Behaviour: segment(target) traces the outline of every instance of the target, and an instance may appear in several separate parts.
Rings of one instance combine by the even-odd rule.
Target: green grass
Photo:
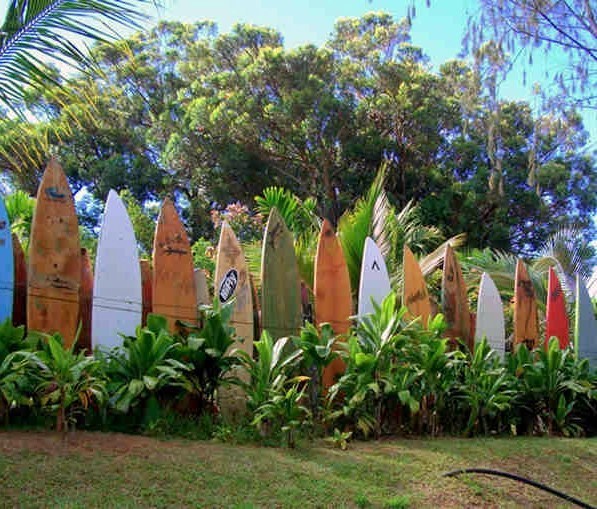
[[[377,507],[381,508],[481,506],[485,507],[542,506],[564,506],[563,502],[549,495],[507,480],[473,475],[452,479],[441,477],[447,471],[462,467],[483,466],[519,473],[597,505],[597,439],[558,439],[536,438],[404,440],[352,443],[347,451],[332,448],[326,441],[304,444],[296,450],[181,440],[161,441],[154,438],[116,434],[75,432],[65,439],[55,434],[31,432],[0,432],[0,485],[2,489],[2,507],[234,507],[247,509],[261,507]]]

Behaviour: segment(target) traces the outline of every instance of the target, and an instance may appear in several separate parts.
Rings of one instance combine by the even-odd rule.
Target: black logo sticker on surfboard
[[[219,290],[219,298],[220,302],[224,303],[228,301],[233,295],[237,286],[238,282],[238,273],[236,269],[230,269],[225,275],[220,285]]]
[[[376,260],[374,260],[374,261],[371,268],[373,269],[371,270],[375,270],[380,271],[380,268]]]

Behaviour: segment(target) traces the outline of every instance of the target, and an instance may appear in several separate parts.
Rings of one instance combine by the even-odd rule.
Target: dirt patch
[[[135,455],[144,456],[157,453],[166,449],[187,449],[191,447],[200,449],[203,444],[192,444],[175,441],[161,442],[155,438],[117,433],[91,432],[77,431],[64,434],[52,432],[41,432],[11,431],[9,432],[0,432],[0,451],[4,454],[16,453],[24,450],[52,455],[62,455],[75,453],[90,454],[98,452],[105,452],[114,455]]]

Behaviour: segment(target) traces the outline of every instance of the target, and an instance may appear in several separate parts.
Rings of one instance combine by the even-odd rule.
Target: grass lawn
[[[4,507],[273,507],[499,507],[567,507],[563,501],[543,492],[503,479],[475,475],[449,479],[441,477],[444,472],[463,467],[489,467],[521,474],[597,505],[597,439],[550,439],[544,438],[400,440],[351,443],[347,451],[334,449],[326,442],[304,443],[296,450],[179,440],[164,441],[146,437],[117,434],[78,432],[63,438],[53,433],[19,432],[0,432],[0,504]]]

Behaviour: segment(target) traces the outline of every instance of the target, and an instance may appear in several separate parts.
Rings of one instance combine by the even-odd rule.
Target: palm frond
[[[126,27],[139,27],[142,20],[146,18],[140,7],[144,4],[158,4],[153,0],[11,0],[0,31],[0,103],[19,113],[25,90],[29,87],[39,88],[56,81],[55,76],[48,65],[48,61],[54,64],[59,63],[77,70],[84,72],[97,68],[92,58],[72,40],[73,36],[81,39],[85,42],[112,41],[118,37],[111,25]]]

